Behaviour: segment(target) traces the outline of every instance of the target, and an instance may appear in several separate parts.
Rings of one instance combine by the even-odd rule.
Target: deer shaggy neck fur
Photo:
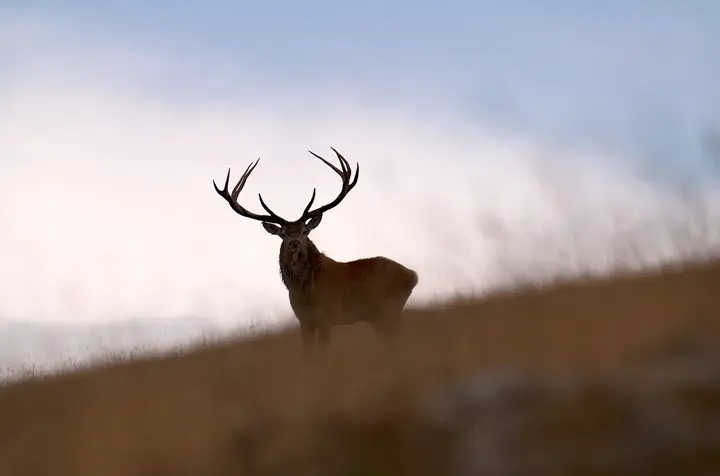
[[[279,256],[279,264],[281,277],[282,281],[289,291],[307,292],[312,290],[313,284],[323,270],[323,256],[312,241],[308,239],[305,249],[301,251],[291,251],[284,241],[281,245]]]

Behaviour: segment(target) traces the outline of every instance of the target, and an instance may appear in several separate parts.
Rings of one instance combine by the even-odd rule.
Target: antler
[[[320,215],[338,205],[345,197],[356,185],[359,177],[359,164],[356,164],[356,170],[354,180],[350,182],[352,174],[351,167],[347,161],[335,148],[331,147],[339,159],[342,170],[331,164],[327,160],[311,151],[307,151],[322,161],[336,172],[342,178],[342,188],[338,196],[331,202],[313,210],[309,211],[314,201],[317,189],[313,189],[313,193],[310,201],[304,210],[300,220],[306,220]]]
[[[213,180],[214,187],[217,193],[227,201],[235,212],[244,217],[266,222],[275,223],[279,225],[284,225],[289,222],[273,212],[265,203],[262,198],[261,194],[258,194],[259,199],[262,206],[270,215],[260,215],[249,211],[238,203],[238,195],[244,187],[250,175],[259,162],[260,157],[255,162],[250,164],[234,187],[231,194],[228,191],[228,186],[230,174],[229,168],[223,190],[219,189]]]

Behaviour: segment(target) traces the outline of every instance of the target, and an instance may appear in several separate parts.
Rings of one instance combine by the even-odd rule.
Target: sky
[[[717,184],[720,146],[712,154],[707,139],[720,125],[720,3],[705,1],[510,2],[428,1],[365,2],[95,1],[28,1],[2,2],[0,17],[0,319],[30,322],[118,322],[126,320],[202,319],[222,323],[287,321],[290,310],[277,268],[278,238],[267,234],[259,223],[236,216],[211,187],[231,166],[235,180],[251,161],[262,158],[240,199],[245,206],[259,212],[258,191],[278,214],[296,219],[316,186],[319,202],[331,200],[340,187],[336,176],[306,151],[332,158],[331,145],[362,170],[357,188],[311,235],[320,249],[339,261],[384,254],[418,271],[421,281],[410,303],[419,303],[561,272],[600,271],[616,266],[670,260],[719,245],[720,193]]]

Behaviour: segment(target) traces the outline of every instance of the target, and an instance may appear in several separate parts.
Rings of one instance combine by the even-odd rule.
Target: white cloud
[[[329,200],[338,189],[337,177],[306,151],[328,154],[331,144],[343,152],[351,163],[361,162],[359,185],[340,207],[327,215],[313,237],[320,248],[340,260],[383,254],[419,271],[420,279],[414,302],[462,291],[483,289],[518,277],[518,273],[586,267],[604,269],[612,264],[610,238],[618,231],[617,212],[642,228],[649,218],[665,223],[688,219],[680,201],[665,189],[634,178],[629,170],[586,151],[552,149],[459,116],[395,104],[382,106],[330,90],[325,97],[252,98],[255,91],[250,85],[235,96],[176,101],[147,92],[146,81],[172,61],[157,53],[94,44],[75,52],[72,41],[49,51],[35,43],[18,53],[20,60],[0,85],[0,316],[23,319],[96,321],[193,315],[222,320],[259,316],[273,322],[290,312],[276,265],[279,240],[265,233],[259,223],[237,217],[212,189],[212,178],[221,183],[230,165],[235,179],[258,156],[263,158],[241,197],[244,204],[258,210],[257,192],[280,214],[295,218],[317,186],[318,201]],[[668,232],[653,232],[643,237],[644,259],[666,259],[684,251]],[[716,196],[704,195],[715,220],[719,217]],[[718,242],[718,236],[705,234],[701,240]]]

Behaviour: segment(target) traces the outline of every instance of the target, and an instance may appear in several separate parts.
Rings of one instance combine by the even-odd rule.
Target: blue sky
[[[210,316],[226,320],[251,315],[267,319],[289,309],[276,267],[278,242],[258,225],[239,219],[213,193],[211,179],[221,180],[229,166],[237,173],[259,155],[264,158],[247,189],[247,207],[256,208],[258,191],[279,213],[296,216],[316,186],[318,202],[332,198],[337,179],[305,153],[338,147],[351,162],[361,161],[362,176],[354,194],[313,233],[321,249],[342,260],[383,253],[419,271],[418,299],[432,299],[455,292],[479,289],[552,270],[605,269],[616,264],[616,246],[624,249],[629,227],[642,245],[644,260],[662,260],[720,239],[713,234],[679,240],[663,226],[684,226],[693,220],[672,186],[680,181],[706,182],[699,195],[720,222],[716,166],[699,148],[701,134],[720,120],[720,4],[708,2],[445,2],[345,2],[27,1],[3,2],[0,8],[0,204],[0,317],[49,320],[110,320],[143,317]]]
[[[704,173],[706,164],[699,158],[698,137],[702,130],[717,121],[720,104],[720,4],[708,1],[608,1],[603,3],[576,1],[439,2],[409,1],[382,2],[292,1],[239,2],[221,1],[60,1],[28,1],[5,4],[0,10],[46,18],[67,25],[78,38],[104,40],[161,50],[176,59],[175,68],[159,71],[144,86],[158,93],[189,97],[220,97],[252,82],[256,92],[270,96],[309,94],[316,97],[341,86],[373,101],[400,101],[453,109],[500,126],[564,143],[587,144],[613,152],[626,151],[642,156],[657,166],[672,164],[671,173]],[[243,77],[241,85],[231,78]]]

